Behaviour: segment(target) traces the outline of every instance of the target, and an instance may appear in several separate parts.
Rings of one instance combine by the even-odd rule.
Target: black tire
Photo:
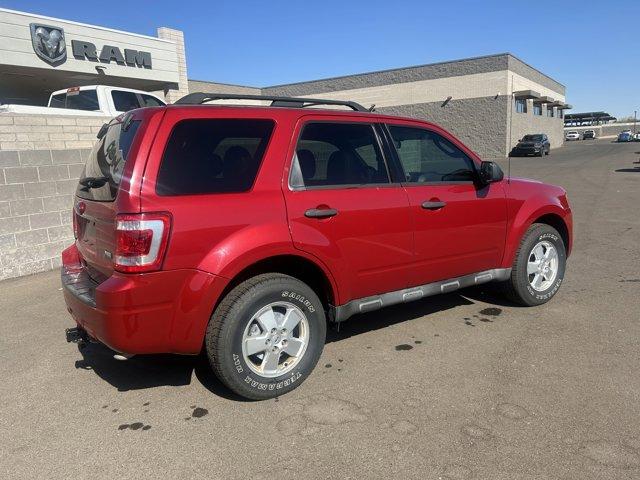
[[[299,280],[287,275],[276,273],[258,275],[241,283],[228,293],[213,313],[207,329],[205,341],[206,351],[210,364],[216,375],[226,386],[239,395],[248,399],[259,400],[277,397],[296,388],[310,375],[321,355],[326,337],[326,319],[322,303],[311,288]],[[254,315],[261,309],[275,302],[288,302],[305,314],[309,328],[309,339],[306,349],[293,369],[277,377],[263,376],[251,369],[244,357],[242,346],[244,332]]]
[[[559,233],[551,226],[544,224],[533,224],[523,236],[512,267],[511,277],[503,285],[506,295],[515,303],[525,306],[534,306],[546,303],[555,295],[563,282],[566,265],[566,251],[564,243]],[[527,273],[527,265],[533,249],[541,241],[547,241],[555,247],[558,259],[557,274],[552,284],[542,291],[535,290],[530,283],[530,277]]]

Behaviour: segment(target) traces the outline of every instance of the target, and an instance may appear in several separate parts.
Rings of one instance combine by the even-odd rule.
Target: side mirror
[[[503,180],[504,174],[500,167],[497,163],[489,161],[483,161],[480,168],[479,175],[481,183],[485,185]]]

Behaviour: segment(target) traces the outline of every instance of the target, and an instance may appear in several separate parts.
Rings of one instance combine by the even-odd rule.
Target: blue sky
[[[27,0],[0,1],[3,7],[83,22],[155,36],[156,27],[167,26],[185,31],[189,78],[255,86],[265,86],[505,52],[510,52],[567,86],[567,101],[575,106],[573,112],[603,110],[618,116],[632,115],[634,110],[640,110],[640,0],[595,1],[540,0],[536,2],[459,0],[455,1],[386,0],[258,1],[140,1],[118,2]]]

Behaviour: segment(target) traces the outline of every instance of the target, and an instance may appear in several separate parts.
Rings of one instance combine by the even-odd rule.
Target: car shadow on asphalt
[[[245,401],[247,400],[233,393],[217,379],[210,367],[205,355],[189,356],[168,354],[164,355],[141,355],[135,356],[125,361],[118,361],[113,358],[114,352],[102,344],[96,343],[90,343],[78,348],[83,359],[75,361],[75,368],[80,369],[91,370],[99,377],[121,392],[153,388],[164,386],[185,386],[191,384],[194,375],[201,385],[214,394],[223,398],[236,401]]]
[[[628,168],[616,169],[615,172],[626,173],[640,173],[640,167],[631,167],[633,168]]]
[[[78,348],[82,358],[74,363],[77,369],[89,370],[121,392],[154,388],[164,386],[183,386],[190,385],[194,376],[200,384],[212,393],[223,398],[234,401],[249,401],[233,393],[217,379],[210,367],[205,355],[190,356],[172,355],[137,355],[125,361],[114,360],[114,351],[99,343],[88,343]],[[472,305],[479,301],[491,304],[506,306],[513,306],[489,287],[484,286],[468,288],[455,293],[430,297],[419,301],[392,306],[373,312],[357,315],[339,325],[331,324],[327,331],[327,343],[338,342],[345,339],[462,306]]]

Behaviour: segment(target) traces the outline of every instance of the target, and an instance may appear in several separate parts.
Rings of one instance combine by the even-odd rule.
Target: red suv
[[[530,180],[505,178],[497,163],[485,162],[444,129],[428,122],[373,113],[353,102],[261,96],[241,98],[271,102],[270,106],[200,105],[207,102],[236,95],[190,94],[174,105],[133,110],[104,126],[80,179],[74,206],[75,243],[63,252],[62,282],[66,304],[78,327],[67,330],[68,341],[99,341],[125,357],[135,354],[172,353],[195,355],[205,351],[217,376],[233,391],[250,399],[275,397],[296,388],[312,371],[321,354],[328,322],[341,322],[352,315],[492,281],[502,282],[512,301],[531,306],[547,302],[561,286],[572,241],[572,216],[564,189]]]

